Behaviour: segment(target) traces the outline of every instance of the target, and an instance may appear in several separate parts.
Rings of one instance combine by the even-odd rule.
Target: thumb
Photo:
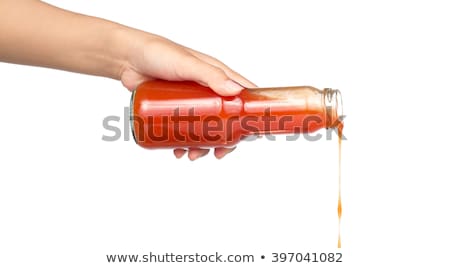
[[[188,80],[192,80],[209,87],[213,90],[218,94],[224,96],[231,96],[239,94],[242,89],[245,89],[241,85],[229,78],[224,71],[220,68],[212,65],[192,56],[187,62],[186,60],[186,66],[183,66],[182,78]]]

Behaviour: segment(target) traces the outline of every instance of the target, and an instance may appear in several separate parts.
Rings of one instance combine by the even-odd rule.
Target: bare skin
[[[161,79],[175,81],[191,80],[211,88],[220,95],[236,95],[245,87],[256,87],[254,84],[218,60],[210,56],[178,44],[163,37],[132,28],[99,18],[79,14],[58,8],[37,0],[0,0],[0,61],[19,64],[39,66],[112,78],[120,81],[129,90],[134,90],[139,83],[151,79]],[[188,152],[189,159],[194,160],[205,155],[210,151],[206,149],[174,149],[174,155],[179,159]],[[219,160],[235,148],[215,148],[215,155]]]

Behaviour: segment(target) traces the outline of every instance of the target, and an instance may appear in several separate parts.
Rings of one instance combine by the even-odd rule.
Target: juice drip
[[[339,146],[338,151],[339,156],[338,167],[338,195],[338,248],[341,248],[341,217],[342,213],[341,192],[341,147],[342,137],[343,127],[343,123],[344,122],[340,121],[337,126],[338,132],[338,142]]]

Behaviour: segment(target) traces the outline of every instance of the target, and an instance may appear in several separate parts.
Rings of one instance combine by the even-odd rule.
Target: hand
[[[221,95],[228,96],[236,95],[245,87],[256,87],[254,84],[218,60],[212,57],[191,49],[182,46],[162,37],[142,32],[139,32],[134,39],[133,49],[130,52],[126,65],[122,68],[121,75],[121,80],[124,86],[129,90],[133,90],[141,83],[147,80],[156,79],[161,79],[175,81],[179,81],[190,80],[209,87],[217,93]],[[210,149],[189,149],[188,154],[189,160],[194,160],[206,155]],[[214,153],[216,158],[220,159],[235,149],[236,148],[215,148]],[[177,158],[181,158],[188,151],[184,149],[175,149],[174,153]]]
[[[124,86],[130,90],[134,90],[143,81],[151,79],[178,80],[191,80],[211,88],[221,95],[236,95],[245,87],[256,87],[252,83],[219,61],[209,56],[177,44],[165,38],[99,18],[84,15],[57,8],[42,1],[34,1],[0,0],[0,61],[46,67],[112,78],[121,80]],[[189,150],[188,156],[192,161],[207,154],[208,149]],[[215,157],[221,158],[234,149],[232,148],[215,148]],[[177,158],[182,157],[187,151],[177,148],[174,152]],[[22,19],[25,13],[26,19]]]

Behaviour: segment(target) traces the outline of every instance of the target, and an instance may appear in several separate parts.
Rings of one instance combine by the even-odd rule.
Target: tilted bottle
[[[219,96],[209,88],[192,82],[172,82],[155,80],[145,82],[138,86],[132,93],[130,112],[131,126],[134,139],[141,146],[145,148],[194,148],[227,147],[235,145],[244,138],[254,135],[302,133],[310,133],[322,128],[335,127],[342,113],[342,102],[339,90],[327,89],[321,90],[308,86],[269,88],[249,88],[242,90],[240,94],[230,97]]]

